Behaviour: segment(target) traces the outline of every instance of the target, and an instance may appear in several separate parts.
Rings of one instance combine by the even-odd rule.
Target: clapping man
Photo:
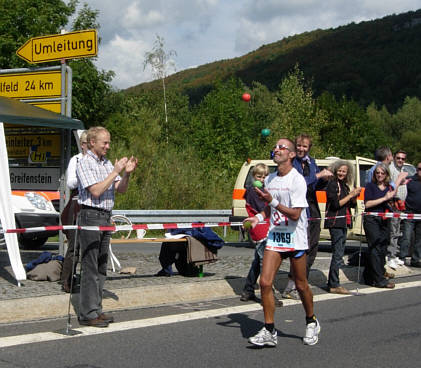
[[[115,161],[114,165],[105,157],[110,147],[110,133],[103,127],[93,127],[88,130],[87,138],[88,144],[88,151],[78,163],[77,168],[77,173],[79,193],[79,203],[80,207],[79,226],[110,226],[111,211],[114,205],[114,195],[115,191],[122,193],[126,192],[131,174],[136,168],[138,160],[132,156],[129,160],[127,156]],[[106,277],[109,244],[111,235],[110,231],[82,230],[79,233],[82,271],[80,289],[79,324],[96,327],[106,327],[114,320],[113,316],[103,313],[102,308],[103,288]],[[124,170],[124,174],[121,178],[120,173]]]

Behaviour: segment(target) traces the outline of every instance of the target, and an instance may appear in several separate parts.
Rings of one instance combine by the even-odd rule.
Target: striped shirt
[[[114,194],[115,182],[120,181],[121,177],[118,175],[114,180],[113,184],[100,196],[95,199],[87,188],[93,185],[103,181],[107,178],[114,168],[110,161],[104,157],[100,159],[91,151],[89,150],[78,162],[76,172],[78,180],[79,198],[78,202],[79,204],[98,208],[110,211],[113,209],[114,203]]]

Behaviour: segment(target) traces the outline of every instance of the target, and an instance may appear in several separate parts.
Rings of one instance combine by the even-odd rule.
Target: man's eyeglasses
[[[396,157],[396,160],[401,160],[405,161],[407,159],[404,157]]]
[[[273,152],[276,149],[282,150],[287,149],[285,150],[291,151],[289,147],[287,145],[281,144],[283,145],[275,145],[272,149]]]
[[[87,144],[87,141],[82,141],[81,144]]]
[[[417,167],[417,171],[421,171],[421,167]]]

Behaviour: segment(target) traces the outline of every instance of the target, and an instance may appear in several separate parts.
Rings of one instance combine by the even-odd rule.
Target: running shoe
[[[321,330],[320,325],[317,319],[315,321],[308,324],[307,323],[305,335],[303,339],[303,343],[306,345],[313,345],[317,344],[318,340],[318,336]]]
[[[270,333],[264,326],[256,335],[249,338],[248,340],[251,344],[259,346],[271,346],[273,347],[277,345],[277,332],[275,328],[273,332],[274,333]]]
[[[256,293],[247,292],[249,291],[245,291],[241,294],[240,301],[258,301],[258,299],[255,294]]]
[[[398,266],[398,265],[395,258],[392,258],[390,256],[387,262],[387,266],[394,270],[396,270]]]
[[[396,262],[398,266],[402,266],[406,264],[405,263],[404,260],[403,260],[399,258],[395,258],[395,262]]]
[[[282,298],[287,299],[300,300],[300,297],[298,291],[295,289],[285,289],[283,293],[282,294]]]

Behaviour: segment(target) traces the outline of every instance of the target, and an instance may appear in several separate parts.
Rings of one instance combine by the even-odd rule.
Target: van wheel
[[[19,244],[22,249],[37,249],[41,247],[47,242],[48,238],[49,237],[40,237],[29,239],[27,238],[25,239],[20,235],[19,234],[18,239]]]

